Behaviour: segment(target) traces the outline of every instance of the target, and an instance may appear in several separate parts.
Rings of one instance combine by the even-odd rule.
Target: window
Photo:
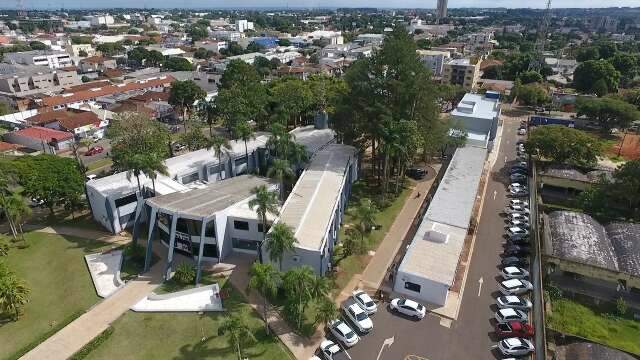
[[[244,239],[232,238],[232,244],[233,248],[243,250],[249,250],[256,251],[259,247],[260,242],[258,241],[246,240]]]
[[[246,163],[247,161],[247,157],[245,156],[243,156],[234,160],[236,166],[238,166]]]
[[[136,202],[137,202],[137,196],[135,192],[131,194],[115,200],[115,204],[116,208],[118,208],[131,203]]]
[[[258,232],[262,233],[265,232],[264,230],[263,232],[263,224],[259,223],[258,226]],[[271,226],[267,224],[266,229],[267,230],[265,231],[269,231],[270,227]]]
[[[215,225],[215,221],[210,221],[206,223],[205,236],[215,238],[216,236]]]
[[[191,174],[184,176],[183,176],[181,180],[182,184],[188,184],[193,182],[199,180],[199,173],[197,172],[192,174]]]
[[[234,220],[234,229],[239,230],[243,230],[248,231],[249,229],[249,223],[245,221]]]
[[[415,292],[420,293],[421,289],[421,285],[410,282],[405,282],[404,286],[405,288],[406,289]]]

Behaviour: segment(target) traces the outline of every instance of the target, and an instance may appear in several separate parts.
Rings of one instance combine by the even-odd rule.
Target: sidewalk
[[[33,349],[20,359],[37,360],[46,359],[50,360],[65,359],[70,357],[97,336],[109,327],[111,323],[117,319],[126,312],[135,304],[161,284],[164,262],[159,261],[148,272],[129,282],[123,287],[108,298],[100,302],[86,312]],[[127,237],[109,234],[104,232],[67,227],[51,227],[39,228],[33,227],[29,230],[93,239],[119,245],[127,243],[132,239]],[[156,246],[154,250],[160,251]]]
[[[435,177],[429,180],[418,182],[382,241],[376,251],[375,254],[362,274],[360,282],[361,286],[372,290],[377,290],[383,282],[385,276],[395,257],[421,206],[435,179]],[[441,167],[438,163],[431,166],[437,173]],[[346,289],[350,295],[352,289]],[[421,196],[417,197],[418,193]]]

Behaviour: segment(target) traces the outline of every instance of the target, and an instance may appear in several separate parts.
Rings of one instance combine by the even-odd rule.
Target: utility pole
[[[540,72],[544,65],[544,55],[543,55],[546,43],[548,30],[550,24],[551,12],[551,0],[547,0],[546,8],[544,11],[543,18],[538,29],[537,38],[535,46],[535,57],[529,65],[529,70]]]

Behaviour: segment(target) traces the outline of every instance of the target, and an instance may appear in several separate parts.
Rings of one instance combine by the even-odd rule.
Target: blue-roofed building
[[[278,39],[275,37],[257,37],[259,38],[254,38],[252,41],[259,45],[264,47],[268,49],[277,47],[278,45]]]

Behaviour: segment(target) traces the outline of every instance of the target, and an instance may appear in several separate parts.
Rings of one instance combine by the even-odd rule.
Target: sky
[[[437,0],[350,0],[346,1],[342,0],[139,0],[135,1],[127,0],[111,0],[106,2],[98,0],[22,0],[25,8],[58,9],[62,7],[69,8],[129,7],[198,8],[227,8],[276,7],[283,8],[288,6],[297,8],[304,7],[341,7],[346,5],[350,7],[411,8],[434,8]],[[507,7],[512,8],[535,7],[540,8],[546,5],[546,0],[449,0],[449,7]],[[640,7],[640,0],[554,0],[552,4],[554,8],[582,7],[586,8],[593,7]],[[0,8],[11,8],[19,0],[0,0]]]

